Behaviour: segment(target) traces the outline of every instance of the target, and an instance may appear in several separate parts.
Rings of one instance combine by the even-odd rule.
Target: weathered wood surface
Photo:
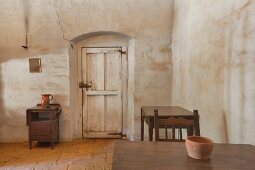
[[[143,116],[154,116],[154,110],[156,109],[158,110],[159,116],[168,116],[170,114],[178,116],[192,116],[193,114],[193,112],[178,106],[143,106],[142,109]]]
[[[164,170],[219,170],[239,170],[243,169],[248,170],[255,170],[255,147],[250,145],[232,144],[215,144],[210,160],[198,160],[188,157],[187,152],[185,147],[185,143],[175,142],[168,143],[164,142],[140,142],[118,141],[115,145],[114,153],[113,158],[113,163],[112,170],[158,170],[156,169]]]
[[[83,81],[87,83],[91,83],[92,87],[88,89],[84,89],[83,112],[83,136],[89,138],[111,137],[107,133],[117,133],[122,131],[122,61],[121,57],[120,48],[83,48],[82,53],[82,60],[83,65],[82,69]]]
[[[186,119],[189,119],[194,120],[195,127],[194,131],[195,135],[200,136],[199,116],[197,110],[193,110],[193,112],[178,106],[143,106],[141,109],[141,141],[145,140],[144,139],[144,123],[145,121],[148,125],[149,142],[153,140],[154,116],[154,110],[157,110],[158,112],[158,116],[162,118],[168,118],[172,117],[177,118],[182,117]]]
[[[61,108],[59,104],[50,104],[50,108],[42,108],[40,104],[39,103],[36,107],[30,108],[26,110],[26,114],[27,118],[26,117],[29,133],[29,148],[32,149],[32,142],[35,141],[40,142],[44,142],[46,141],[51,143],[51,147],[53,150],[54,146],[54,142],[60,143],[59,142],[59,117],[61,113]],[[42,117],[42,113],[47,116],[44,118],[40,117],[40,114]]]
[[[154,121],[155,137],[155,141],[173,141],[180,142],[184,141],[183,135],[182,131],[185,130],[187,131],[187,135],[185,136],[192,136],[193,134],[194,129],[198,129],[195,126],[194,119],[186,119],[182,117],[174,118],[176,117],[163,118],[159,118],[158,114],[158,110],[154,110]],[[160,138],[159,132],[161,128],[165,130],[165,138]],[[168,134],[167,129],[172,130],[172,138],[168,138]],[[178,130],[178,135],[175,135],[175,131]]]

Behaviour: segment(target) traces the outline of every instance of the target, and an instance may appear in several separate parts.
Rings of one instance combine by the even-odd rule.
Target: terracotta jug
[[[50,94],[41,94],[42,98],[41,100],[41,104],[42,108],[49,108],[50,106],[50,100],[54,99],[52,98],[54,97]]]

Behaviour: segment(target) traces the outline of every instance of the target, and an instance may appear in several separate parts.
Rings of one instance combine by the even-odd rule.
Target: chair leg
[[[179,139],[182,140],[183,139],[182,136],[182,128],[179,128]]]
[[[193,128],[192,127],[188,127],[187,130],[187,136],[193,136]]]
[[[166,139],[168,139],[167,128],[166,126],[165,128],[165,135]]]
[[[158,110],[155,109],[154,112],[154,123],[155,137],[155,141],[159,141],[159,123],[158,114]]]
[[[175,128],[173,126],[172,131],[172,138],[174,141],[175,137]]]

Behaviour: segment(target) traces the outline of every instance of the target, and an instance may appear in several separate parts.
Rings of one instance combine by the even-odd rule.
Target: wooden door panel
[[[118,122],[122,122],[122,118],[119,113],[123,112],[122,111],[122,104],[121,99],[117,96],[106,96],[105,99],[106,104],[105,125],[105,129],[106,131],[117,132],[121,132],[121,128],[122,128],[120,123]]]
[[[119,52],[110,52],[112,53],[107,53],[105,59],[105,90],[117,90],[120,88],[121,84],[121,56]]]
[[[87,106],[88,104],[87,111],[87,115],[86,123],[87,127],[86,130],[89,131],[103,131],[104,129],[104,96],[90,96],[88,97],[87,98]]]
[[[83,67],[82,71],[83,79],[86,83],[92,83],[92,87],[84,91],[83,116],[83,133],[84,137],[94,137],[98,138],[107,136],[112,137],[107,134],[112,133],[118,133],[122,131],[122,72],[121,63],[122,65],[120,49],[116,48],[84,48],[82,54]]]
[[[88,53],[90,54],[86,54],[86,66],[87,64],[86,73],[86,83],[90,83],[91,81],[92,85],[91,89],[92,91],[97,90],[104,90],[104,54],[102,53],[94,54],[96,53]]]
[[[121,95],[121,92],[116,90],[114,91],[103,90],[101,91],[87,91],[86,95],[89,96],[114,96]]]
[[[105,70],[105,90],[118,91],[122,85],[121,72],[121,56],[119,52],[117,51],[107,52],[105,59],[106,59]],[[105,128],[107,131],[120,132],[121,130],[121,126],[122,125],[117,122],[122,122],[121,118],[122,118],[118,113],[122,112],[122,108],[121,93],[120,95],[112,96],[106,96],[107,105],[106,110],[106,114],[105,121],[106,119]]]

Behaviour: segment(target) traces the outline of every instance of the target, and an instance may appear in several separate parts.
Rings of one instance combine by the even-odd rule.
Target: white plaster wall
[[[40,94],[49,93],[53,94],[54,98],[53,102],[61,103],[63,111],[60,124],[61,128],[60,134],[66,133],[65,135],[61,135],[61,140],[68,139],[71,137],[71,131],[70,127],[71,121],[68,107],[69,105],[69,89],[68,82],[69,84],[68,65],[68,55],[54,55],[50,55],[38,56],[36,57],[41,57],[42,67],[42,73],[38,73],[30,74],[29,71],[28,58],[20,59],[12,59],[5,63],[1,63],[1,96],[4,100],[3,99],[1,103],[2,107],[1,112],[1,141],[20,141],[24,140],[24,136],[27,137],[27,128],[24,123],[26,122],[25,115],[27,107],[32,107],[39,103],[41,99]]]
[[[69,62],[68,58],[69,54],[68,50],[70,47],[69,41],[74,39],[78,36],[92,32],[105,31],[111,31],[125,34],[135,39],[134,84],[135,122],[134,126],[135,138],[138,139],[140,135],[140,106],[145,105],[170,104],[171,92],[172,65],[171,58],[171,35],[172,35],[174,0],[122,0],[118,1],[112,0],[99,0],[95,1],[89,0],[8,0],[0,2],[0,57],[1,69],[0,80],[1,84],[0,89],[1,97],[0,106],[1,110],[0,115],[0,141],[8,141],[27,140],[27,128],[25,125],[25,109],[34,105],[40,101],[40,93],[51,93],[56,96],[56,101],[60,103],[64,108],[61,117],[61,140],[71,140],[74,133],[74,111],[70,109],[70,101],[74,95],[70,95],[70,77]],[[32,74],[28,73],[28,57],[41,57],[43,61],[43,72],[38,74]],[[28,40],[29,48],[26,50],[19,47],[25,43],[25,33],[28,32]],[[70,67],[75,63],[70,62]]]
[[[210,137],[216,142],[243,143],[255,144],[255,65],[255,19],[255,0],[233,0],[229,1],[215,0],[175,0],[175,9],[173,39],[173,84],[172,103],[180,105],[190,109],[198,109],[200,114],[200,122],[202,135]]]

